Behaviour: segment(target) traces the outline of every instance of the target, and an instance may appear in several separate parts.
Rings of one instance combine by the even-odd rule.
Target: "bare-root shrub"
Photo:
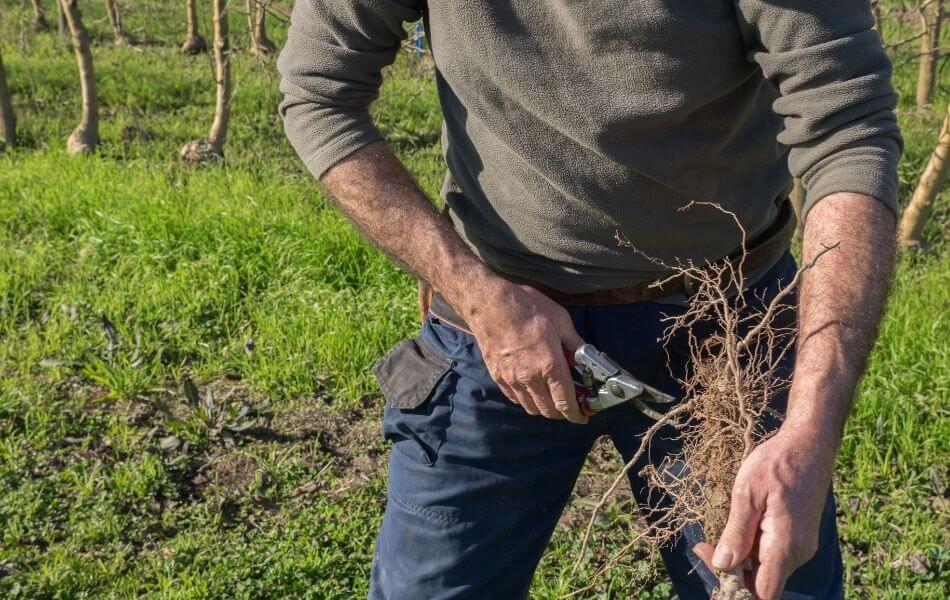
[[[666,413],[644,433],[639,447],[597,504],[590,519],[575,566],[575,573],[584,555],[597,514],[649,449],[656,434],[674,431],[681,449],[658,465],[649,464],[639,472],[648,487],[648,524],[631,542],[597,570],[598,575],[614,567],[628,549],[645,542],[657,550],[675,540],[688,526],[701,525],[707,542],[716,545],[728,519],[732,486],[743,460],[774,432],[781,415],[772,404],[791,382],[786,355],[793,351],[797,328],[792,297],[804,271],[812,267],[821,256],[838,245],[827,246],[803,263],[791,281],[769,298],[739,291],[746,289],[744,269],[746,254],[745,232],[735,215],[714,204],[693,202],[683,210],[700,205],[710,206],[733,218],[742,236],[742,251],[736,260],[698,266],[691,263],[672,265],[647,257],[671,272],[670,278],[684,278],[691,283],[692,293],[684,310],[666,318],[665,342],[684,336],[688,343],[688,368],[678,378],[684,392],[682,401]],[[739,571],[719,574],[720,584],[713,597],[722,600],[752,598]],[[622,245],[630,243],[618,237]]]

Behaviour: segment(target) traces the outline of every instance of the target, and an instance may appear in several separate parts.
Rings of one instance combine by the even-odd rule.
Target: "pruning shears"
[[[583,344],[573,354],[565,348],[564,353],[569,365],[583,383],[574,382],[577,401],[585,413],[590,415],[625,402],[631,402],[638,410],[658,421],[664,416],[645,403],[669,404],[675,401],[674,397],[642,382],[622,368],[591,344]]]

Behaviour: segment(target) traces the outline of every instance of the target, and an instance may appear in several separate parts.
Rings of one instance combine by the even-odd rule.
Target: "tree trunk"
[[[790,195],[791,203],[797,219],[796,235],[800,237],[802,235],[804,226],[802,213],[804,208],[806,193],[801,181],[798,177],[793,179],[793,188]]]
[[[45,12],[40,1],[41,0],[31,0],[34,16],[33,28],[38,31],[47,30],[51,27],[45,17]]]
[[[196,163],[223,158],[230,115],[230,96],[231,92],[227,11],[227,0],[213,0],[214,40],[213,51],[215,63],[216,97],[215,117],[207,140],[196,140],[185,145],[181,151],[182,157],[187,163]]]
[[[0,54],[0,140],[7,145],[12,145],[16,143],[16,121],[13,109],[11,96],[8,88],[2,58]]]
[[[874,26],[883,40],[883,36],[882,25],[884,16],[882,4],[883,0],[872,0],[871,3],[872,14],[874,19]]]
[[[99,143],[98,120],[98,103],[92,53],[91,53],[89,37],[83,24],[77,0],[60,0],[68,25],[71,35],[79,71],[82,95],[82,119],[69,137],[67,143],[67,151],[71,154],[92,152]]]
[[[252,55],[264,55],[272,53],[276,48],[275,43],[268,39],[266,31],[266,4],[265,0],[246,0],[247,14],[250,36],[249,50]]]
[[[69,31],[65,13],[61,4],[60,0],[56,0],[57,12],[57,30],[60,35],[66,35]]]
[[[122,24],[121,15],[115,0],[105,0],[108,18],[114,33],[114,42],[116,46],[127,45],[135,45],[136,41],[129,35],[125,32]]]
[[[209,135],[209,141],[222,157],[227,133],[230,115],[230,97],[231,93],[229,39],[227,7],[227,0],[213,0],[215,77],[216,81],[216,102],[215,117]]]
[[[947,177],[950,149],[950,105],[946,114],[935,149],[932,155],[910,202],[904,211],[901,222],[900,242],[902,246],[919,246],[924,245],[923,230],[932,209],[935,198],[941,191]]]
[[[939,56],[940,36],[941,23],[943,15],[943,0],[925,0],[919,10],[923,35],[920,49],[921,53],[916,98],[917,106],[931,106],[934,85]]]
[[[185,0],[185,4],[187,17],[187,33],[186,38],[182,44],[180,49],[182,53],[189,54],[197,54],[207,51],[207,41],[199,34],[198,27],[198,21],[196,5],[196,0]]]

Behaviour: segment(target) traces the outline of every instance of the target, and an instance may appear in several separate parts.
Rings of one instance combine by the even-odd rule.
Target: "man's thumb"
[[[565,349],[570,352],[571,355],[581,346],[585,343],[584,341],[577,332],[573,325],[569,322],[562,330],[558,332],[561,342]]]
[[[746,559],[752,549],[762,512],[757,508],[750,494],[733,494],[729,517],[711,560],[713,568],[724,571],[734,569]]]

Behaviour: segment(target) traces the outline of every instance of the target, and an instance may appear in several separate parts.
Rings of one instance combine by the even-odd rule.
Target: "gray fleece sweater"
[[[381,136],[367,113],[378,92],[383,68],[392,63],[406,34],[403,24],[425,16],[444,118],[442,146],[448,170],[442,192],[459,234],[491,268],[571,293],[617,287],[659,278],[665,271],[642,254],[665,260],[715,260],[736,250],[741,236],[731,218],[708,206],[680,210],[692,200],[716,203],[737,215],[750,238],[770,224],[795,175],[801,177],[807,192],[806,210],[829,193],[847,191],[870,195],[896,211],[898,162],[902,143],[893,110],[897,99],[890,82],[891,69],[865,0],[296,0],[287,44],[278,61],[285,98],[280,107],[289,140],[317,178],[339,160]]]

